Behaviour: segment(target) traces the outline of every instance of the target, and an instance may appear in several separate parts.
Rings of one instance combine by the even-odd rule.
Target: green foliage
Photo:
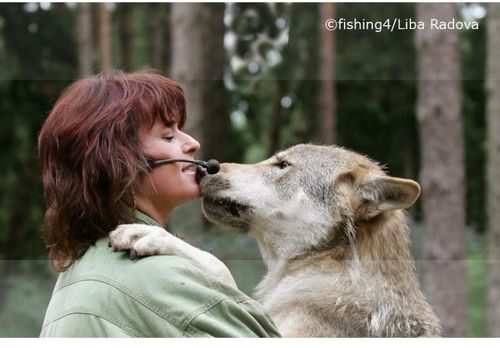
[[[0,16],[3,22],[3,38],[6,52],[9,58],[9,65],[2,67],[11,71],[11,78],[36,80],[43,79],[49,80],[70,79],[74,77],[74,69],[76,65],[76,53],[74,19],[74,12],[64,4],[52,4],[50,10],[44,10],[40,8],[31,12],[26,10],[26,4],[1,4],[0,9]]]
[[[463,88],[464,92],[463,96],[464,134],[466,146],[465,158],[466,164],[467,223],[473,225],[479,233],[483,233],[486,227],[485,196],[485,165],[486,159],[484,141],[485,143],[485,111],[486,99],[484,82],[485,74],[485,24],[483,20],[477,31],[462,31],[460,37],[462,58]]]
[[[232,92],[232,119],[235,129],[247,150],[240,160],[254,161],[263,159],[276,150],[272,145],[272,135],[276,127],[275,115],[281,107],[281,101],[288,91],[287,85],[290,78],[282,75],[283,67],[288,64],[285,46],[288,42],[288,38],[291,6],[287,4],[253,4],[232,4],[229,9],[229,19],[227,23],[228,32],[235,42],[227,47],[230,65],[227,78],[229,87]],[[280,123],[278,133],[282,133],[293,126],[287,109]],[[292,134],[287,138],[280,137],[280,147],[288,145],[287,141],[294,139]]]
[[[350,30],[337,33],[338,45],[337,49],[338,63],[337,71],[338,84],[339,143],[369,156],[387,166],[391,174],[416,178],[418,173],[417,169],[418,153],[417,148],[418,140],[415,116],[416,89],[415,80],[415,50],[413,44],[413,32],[398,30],[392,32],[384,30],[379,33],[374,31]],[[338,17],[349,20],[355,18],[370,21],[379,21],[388,18],[415,18],[414,4],[377,4],[368,7],[361,4],[339,4]],[[367,57],[376,57],[376,59],[367,59]]]
[[[61,89],[68,82],[63,80],[74,66],[74,61],[57,62],[57,59],[74,59],[73,55],[66,52],[65,33],[60,27],[65,19],[54,20],[44,11],[22,15],[22,4],[0,5],[3,27],[3,38],[5,45],[5,51],[9,57],[7,66],[2,67],[9,76],[9,80],[3,82],[0,86],[0,116],[0,146],[2,146],[0,170],[2,177],[0,181],[0,255],[9,258],[22,258],[28,251],[40,256],[44,251],[39,236],[39,229],[43,212],[43,206],[40,188],[40,176],[36,154],[36,141],[38,130]],[[14,40],[16,31],[30,38],[27,43]],[[57,36],[54,32],[59,32],[62,46],[59,50],[54,38],[48,39],[47,36]],[[62,15],[60,6],[55,6],[53,10],[59,19]],[[35,24],[39,30],[32,33],[25,28]],[[44,52],[41,57],[33,51],[33,47]]]

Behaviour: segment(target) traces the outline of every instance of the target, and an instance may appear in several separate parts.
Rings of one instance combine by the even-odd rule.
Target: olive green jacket
[[[102,238],[66,271],[60,274],[47,310],[40,336],[45,337],[278,337],[279,333],[271,319],[261,305],[241,292],[228,286],[190,263],[187,259],[175,256],[154,256],[133,261],[123,252],[114,252],[108,246],[108,238]],[[143,223],[156,224],[150,217],[138,212],[138,219]]]

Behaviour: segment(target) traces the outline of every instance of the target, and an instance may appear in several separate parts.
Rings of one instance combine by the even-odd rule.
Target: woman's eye
[[[162,138],[168,141],[172,141],[174,138],[174,136],[172,135],[165,135],[167,136],[163,136]]]
[[[275,164],[275,165],[281,169],[283,169],[289,166],[290,164],[289,162],[282,160]]]

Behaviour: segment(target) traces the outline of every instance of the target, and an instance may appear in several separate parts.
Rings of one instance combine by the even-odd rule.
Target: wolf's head
[[[290,258],[309,251],[332,247],[336,244],[349,243],[355,236],[354,226],[358,225],[391,211],[408,208],[419,197],[420,187],[415,181],[391,177],[385,174],[379,165],[364,156],[336,146],[296,145],[262,162],[250,165],[232,164],[222,164],[219,174],[205,177],[201,182],[203,211],[211,221],[230,225],[244,229],[258,238],[274,256]]]

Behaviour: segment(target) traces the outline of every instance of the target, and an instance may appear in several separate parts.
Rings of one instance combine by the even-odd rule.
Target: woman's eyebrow
[[[169,125],[171,126],[162,123],[161,125],[157,127],[158,131],[161,132],[169,131],[173,129],[174,129],[175,125],[176,124]]]

